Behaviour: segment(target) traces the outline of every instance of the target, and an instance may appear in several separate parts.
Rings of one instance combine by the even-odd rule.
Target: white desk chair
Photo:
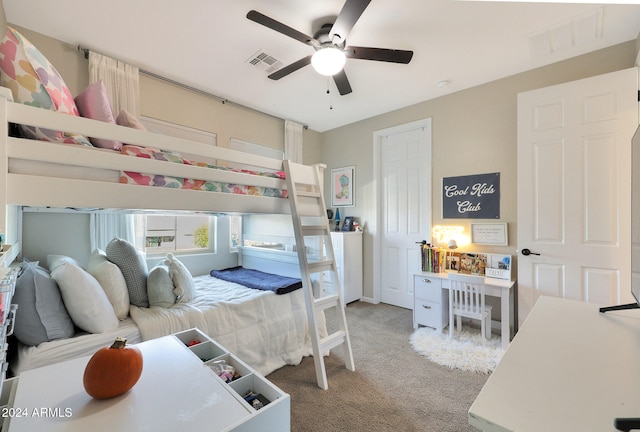
[[[450,282],[449,297],[449,335],[453,338],[454,330],[454,318],[457,318],[458,330],[461,330],[461,318],[464,317],[481,320],[481,333],[485,339],[491,339],[491,313],[492,307],[489,305],[485,305],[485,287],[482,278],[478,276],[455,274],[449,273],[448,278]]]

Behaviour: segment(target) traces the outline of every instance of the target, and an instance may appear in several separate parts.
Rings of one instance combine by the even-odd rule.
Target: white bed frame
[[[6,209],[0,212],[0,231],[15,233],[15,239],[9,237],[10,251],[0,254],[0,266],[8,265],[19,252],[20,217],[13,217],[23,206],[60,208],[69,207],[88,210],[177,211],[220,213],[238,213],[291,214],[296,238],[298,257],[312,342],[318,385],[325,390],[328,386],[323,354],[335,346],[342,345],[348,354],[345,363],[348,369],[354,370],[354,366],[340,291],[316,299],[309,274],[326,271],[336,274],[322,191],[323,165],[307,166],[233,150],[54,112],[13,102],[9,89],[0,87],[0,185],[0,204]],[[87,137],[107,139],[144,147],[176,152],[190,159],[225,166],[249,166],[258,171],[287,171],[287,180],[269,177],[129,156],[114,151],[10,137],[9,123],[27,125],[54,130],[77,133]],[[120,171],[127,171],[276,189],[289,189],[290,199],[126,184],[118,183]],[[311,264],[306,255],[304,236],[327,237],[326,258]],[[320,319],[314,316],[333,306],[339,311],[339,330],[325,337],[320,334]],[[108,173],[110,178],[90,175],[90,180],[81,175],[44,170],[42,164],[66,168],[70,166],[94,173]],[[12,167],[21,161],[39,165],[14,171]]]
[[[279,171],[283,169],[282,161],[200,143],[59,113],[12,102],[10,90],[0,87],[0,182],[5,186],[0,189],[0,203],[5,206],[32,206],[69,207],[93,209],[166,210],[210,212],[290,214],[288,199],[133,185],[92,180],[47,177],[38,172],[27,174],[12,173],[8,168],[11,159],[70,165],[98,170],[145,172],[180,177],[281,189],[286,189],[286,181],[273,178],[126,156],[114,151],[8,137],[8,123],[26,124],[52,129],[78,133],[83,135],[120,141],[140,146],[178,152],[194,159],[215,162],[220,165],[227,163],[249,165],[260,171]],[[0,212],[0,229],[8,230],[6,212]]]

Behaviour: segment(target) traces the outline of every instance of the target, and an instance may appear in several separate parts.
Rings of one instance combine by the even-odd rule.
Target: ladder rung
[[[308,270],[312,273],[318,273],[326,271],[331,271],[335,268],[333,260],[327,260],[323,261],[311,262],[307,265]]]
[[[345,342],[346,332],[342,330],[339,330],[326,337],[321,340],[321,345],[322,351],[329,350],[340,345]]]
[[[314,306],[318,309],[322,310],[339,305],[340,298],[337,294],[333,294],[314,299]]]
[[[306,226],[302,226],[302,231],[304,236],[313,236],[328,235],[329,230],[327,225],[310,225]]]
[[[297,191],[295,192],[297,196],[302,197],[320,198],[321,196],[322,195],[318,192],[312,191]]]

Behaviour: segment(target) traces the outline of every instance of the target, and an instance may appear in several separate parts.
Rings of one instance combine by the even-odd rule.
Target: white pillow
[[[130,300],[126,282],[119,267],[108,260],[104,251],[97,249],[92,252],[86,270],[98,281],[105,292],[109,301],[111,304],[118,319],[122,320],[126,319],[129,313]]]
[[[115,329],[118,325],[118,319],[104,291],[96,279],[80,267],[70,262],[64,262],[56,267],[51,274],[52,278],[57,282],[63,301],[70,316],[76,326],[90,333],[101,333]]]
[[[174,290],[174,284],[169,274],[169,268],[161,264],[160,264],[150,270],[147,281],[147,292],[150,306],[157,306],[165,308],[171,307],[176,301],[177,296]]]
[[[69,262],[80,267],[82,266],[74,259],[70,257],[63,255],[53,254],[49,254],[46,259],[48,271],[52,272],[55,268],[61,264]]]
[[[178,297],[178,302],[182,303],[192,301],[195,295],[195,285],[191,274],[189,271],[173,254],[169,253],[163,263],[169,267],[169,275],[170,275],[174,285],[176,294]]]

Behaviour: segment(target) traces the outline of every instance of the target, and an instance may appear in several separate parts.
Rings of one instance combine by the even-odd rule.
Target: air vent
[[[246,62],[264,71],[269,74],[276,71],[281,67],[282,63],[278,60],[272,56],[268,54],[262,50],[260,50],[249,58]]]

